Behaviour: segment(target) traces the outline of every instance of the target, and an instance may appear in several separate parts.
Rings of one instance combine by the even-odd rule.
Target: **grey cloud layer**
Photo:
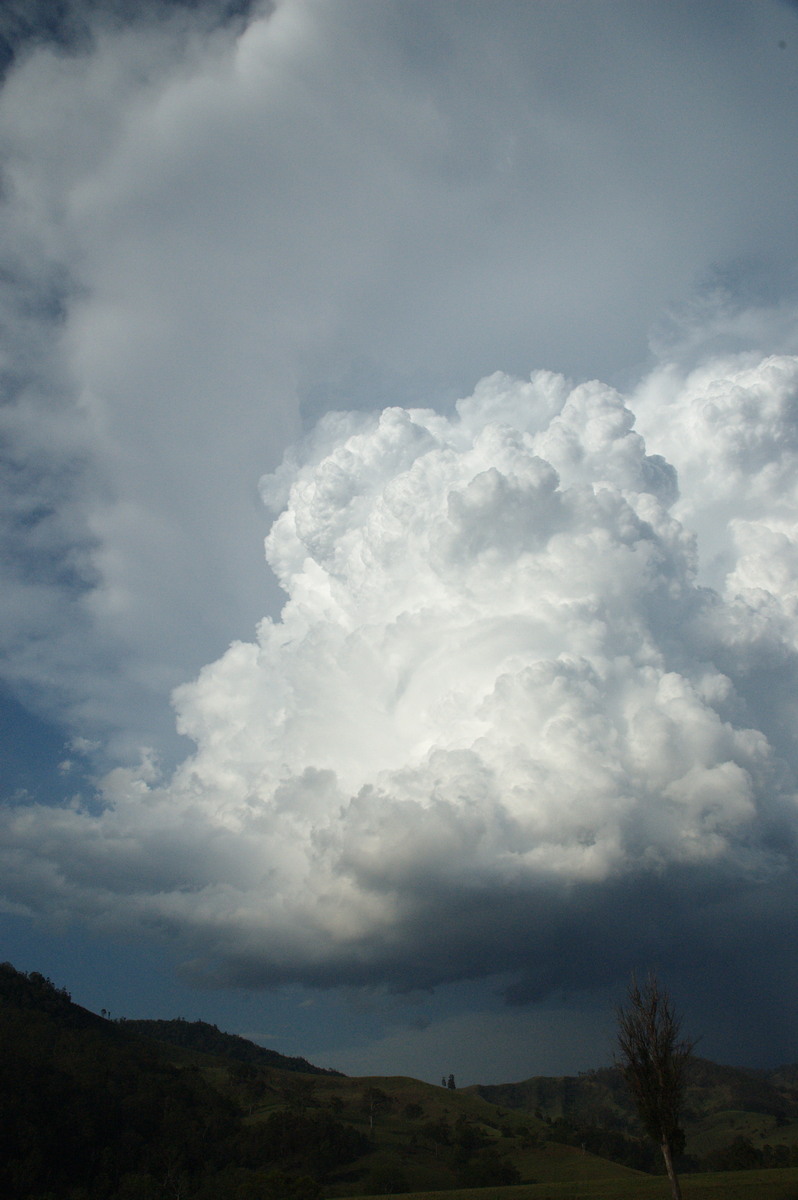
[[[650,950],[680,944],[684,955],[727,956],[731,928],[739,954],[771,923],[773,902],[795,887],[797,615],[792,561],[798,540],[796,413],[798,358],[715,362],[678,384],[655,375],[639,390],[650,427],[645,444],[623,397],[599,382],[573,387],[559,376],[539,371],[527,382],[491,375],[448,417],[423,408],[331,415],[262,484],[263,497],[278,510],[266,554],[289,598],[279,620],[264,619],[256,642],[239,642],[174,694],[179,727],[198,747],[166,783],[148,769],[115,771],[105,781],[104,812],[27,808],[4,815],[4,877],[14,902],[34,909],[53,905],[109,927],[147,929],[176,937],[195,976],[254,986],[282,980],[423,985],[520,969],[515,1000],[612,978]],[[706,587],[699,525],[724,551],[706,564],[717,585]],[[748,912],[747,933],[734,926]]]

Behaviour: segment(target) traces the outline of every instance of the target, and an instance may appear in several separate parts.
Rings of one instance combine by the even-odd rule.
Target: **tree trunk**
[[[666,1168],[671,1187],[671,1191],[673,1200],[682,1200],[682,1195],[679,1180],[673,1162],[671,1147],[667,1141],[662,1141],[661,1147]]]

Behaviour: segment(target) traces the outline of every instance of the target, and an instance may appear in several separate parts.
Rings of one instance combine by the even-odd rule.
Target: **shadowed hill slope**
[[[179,1018],[171,1020],[125,1020],[121,1022],[125,1029],[168,1044],[209,1054],[217,1055],[256,1067],[274,1068],[285,1071],[319,1075],[342,1075],[338,1071],[313,1065],[303,1057],[282,1055],[276,1051],[260,1046],[240,1036],[221,1032],[216,1025],[200,1021],[191,1022]]]

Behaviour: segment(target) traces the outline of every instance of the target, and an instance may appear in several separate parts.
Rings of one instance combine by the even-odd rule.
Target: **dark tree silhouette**
[[[681,1191],[673,1159],[684,1147],[684,1136],[680,1124],[680,1113],[684,1095],[686,1066],[696,1043],[681,1037],[681,1019],[677,1016],[668,992],[659,982],[655,973],[651,972],[642,988],[632,977],[627,996],[627,1004],[617,1008],[618,1031],[616,1059],[635,1102],[641,1122],[647,1133],[661,1148],[674,1200],[681,1200]]]

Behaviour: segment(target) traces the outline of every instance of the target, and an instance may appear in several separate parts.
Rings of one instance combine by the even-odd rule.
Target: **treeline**
[[[774,1144],[766,1144],[760,1147],[755,1146],[745,1135],[737,1134],[732,1139],[730,1143],[707,1154],[702,1163],[703,1169],[714,1171],[754,1170],[768,1168],[798,1167],[798,1145]]]
[[[652,1174],[662,1173],[662,1159],[658,1149],[650,1140],[592,1124],[575,1124],[561,1117],[550,1123],[547,1132],[547,1140],[575,1147],[633,1169]],[[697,1169],[697,1162],[680,1161],[680,1169]]]
[[[341,1077],[341,1073],[331,1069],[318,1067],[299,1056],[286,1056],[267,1048],[261,1047],[242,1037],[222,1032],[216,1025],[201,1021],[190,1022],[181,1018],[170,1020],[129,1020],[122,1017],[121,1022],[127,1030],[174,1045],[204,1053],[219,1055],[257,1067],[270,1067],[285,1071]]]
[[[412,1154],[413,1149],[421,1145],[433,1148],[435,1156],[451,1173],[453,1186],[462,1187],[505,1186],[521,1183],[521,1177],[517,1167],[506,1157],[500,1142],[488,1132],[488,1127],[461,1113],[453,1122],[442,1116],[431,1120],[421,1120],[423,1114],[419,1105],[407,1105],[404,1116],[417,1123],[409,1132],[407,1140],[408,1151]],[[406,1190],[399,1179],[391,1186],[392,1191]],[[524,1131],[524,1142],[529,1142],[528,1133]]]

